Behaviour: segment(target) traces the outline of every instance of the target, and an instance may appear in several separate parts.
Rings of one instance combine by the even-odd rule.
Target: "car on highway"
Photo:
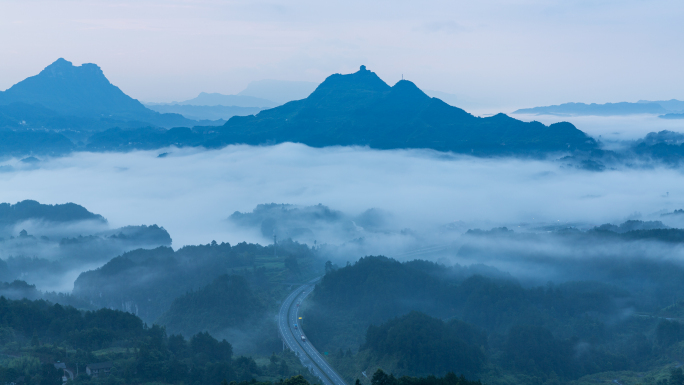
[[[306,337],[303,335],[301,335],[301,340],[304,342],[306,342]]]

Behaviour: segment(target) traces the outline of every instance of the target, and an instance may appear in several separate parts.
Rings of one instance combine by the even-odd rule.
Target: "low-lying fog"
[[[470,228],[491,228],[496,226],[527,227],[533,224],[568,223],[584,229],[607,222],[620,223],[626,219],[648,219],[684,206],[684,187],[682,171],[665,168],[595,172],[564,168],[560,162],[511,159],[482,159],[416,150],[377,151],[364,148],[341,147],[317,149],[295,143],[268,147],[232,146],[219,150],[179,149],[125,153],[81,153],[28,165],[14,159],[0,163],[0,201],[14,203],[28,198],[47,204],[73,202],[107,218],[112,228],[128,225],[157,224],[169,231],[175,249],[184,245],[212,242],[272,242],[258,228],[239,226],[227,219],[234,211],[250,212],[259,204],[275,202],[307,206],[321,203],[352,218],[371,208],[379,209],[386,222],[385,229],[405,229],[429,235],[449,224],[455,236]],[[321,233],[318,242],[344,242],[330,233]],[[157,158],[163,152],[169,152],[167,157]]]

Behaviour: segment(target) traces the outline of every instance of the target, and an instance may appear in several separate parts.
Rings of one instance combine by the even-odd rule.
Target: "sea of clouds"
[[[684,206],[684,176],[681,170],[662,167],[638,170],[628,169],[600,172],[586,171],[564,166],[562,162],[505,158],[484,159],[419,150],[378,151],[360,147],[311,148],[300,144],[287,143],[275,146],[230,146],[219,150],[177,149],[123,153],[97,153],[81,152],[28,165],[14,159],[4,160],[0,177],[0,201],[14,203],[28,198],[51,204],[73,202],[105,217],[113,228],[126,225],[157,224],[170,231],[175,249],[184,245],[212,242],[268,242],[258,229],[240,227],[226,219],[235,211],[248,212],[261,203],[286,203],[304,206],[321,204],[353,216],[373,207],[389,214],[388,228],[427,232],[455,223],[459,229],[538,224],[568,224],[585,228],[608,222],[619,223],[627,219],[647,219]],[[319,242],[336,242],[340,239],[320,239]],[[161,152],[168,152],[169,156],[158,158]]]

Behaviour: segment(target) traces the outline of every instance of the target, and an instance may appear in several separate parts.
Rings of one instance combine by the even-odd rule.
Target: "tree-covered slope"
[[[230,381],[249,381],[254,384],[256,378],[267,380],[291,376],[301,370],[293,359],[284,355],[280,358],[274,355],[270,360],[276,364],[275,371],[265,365],[260,367],[251,357],[233,357],[233,347],[228,341],[215,339],[207,333],[198,333],[187,339],[178,335],[168,335],[163,327],[145,325],[141,319],[130,313],[107,309],[83,312],[69,306],[63,306],[43,301],[15,301],[0,297],[0,348],[3,353],[3,360],[0,366],[0,381],[30,384],[53,385],[61,384],[61,377],[64,373],[55,369],[53,363],[63,363],[75,377],[73,383],[86,384],[100,383],[97,378],[90,377],[84,369],[88,364],[105,363],[110,366],[110,373],[105,377],[106,383],[123,384],[161,383],[166,384],[218,384]],[[285,381],[286,384],[308,384],[301,376],[295,381]],[[285,363],[283,358],[288,359],[292,369]]]
[[[424,375],[443,375],[449,372],[459,373],[472,378],[480,371],[485,360],[485,349],[487,345],[487,338],[484,332],[471,325],[455,319],[446,322],[415,311],[391,320],[378,326],[371,325],[367,330],[365,343],[360,350],[368,350],[372,360],[379,362],[390,362],[394,364],[393,373],[400,372]]]
[[[101,215],[92,213],[84,207],[74,203],[57,204],[53,205],[40,203],[32,200],[25,200],[14,204],[4,203],[0,203],[0,226],[4,226],[13,224],[27,220],[37,220],[51,222],[71,222],[87,220],[92,220],[100,222],[107,222]]]
[[[230,327],[245,327],[250,322],[260,321],[260,317],[264,315],[266,308],[252,290],[248,281],[245,277],[237,275],[221,275],[210,284],[196,291],[190,292],[175,299],[168,310],[159,318],[158,323],[164,325],[170,333],[178,333],[190,336],[200,332],[207,331],[214,335]]]
[[[176,251],[167,246],[150,250],[140,249],[125,253],[113,259],[100,268],[81,273],[74,283],[73,294],[98,306],[132,311],[148,322],[153,322],[169,310],[175,299],[188,294],[189,301],[200,300],[194,304],[198,309],[209,306],[216,301],[230,301],[219,297],[226,293],[224,284],[238,285],[238,281],[214,282],[217,278],[226,274],[244,276],[251,285],[261,291],[254,294],[260,296],[262,291],[276,290],[278,301],[285,288],[279,283],[296,281],[303,278],[311,279],[322,270],[323,264],[308,246],[293,242],[281,241],[278,245],[278,257],[274,256],[273,247],[242,243],[235,245],[214,242],[210,244],[183,247]],[[227,319],[200,320],[199,313],[193,313],[178,321],[177,328],[192,323],[209,326],[221,321],[224,328],[232,325]],[[260,299],[266,306],[271,305],[268,301],[275,300],[272,295]],[[185,310],[176,308],[176,314]]]
[[[595,281],[578,281],[540,286],[523,286],[511,279],[468,276],[460,266],[449,267],[423,261],[400,262],[382,257],[365,257],[355,264],[329,271],[315,289],[310,300],[305,303],[301,326],[310,340],[348,381],[379,368],[396,375],[440,374],[451,371],[495,385],[511,384],[564,383],[575,380],[593,382],[597,378],[620,378],[616,371],[625,371],[658,373],[679,356],[684,345],[684,329],[679,318],[681,302],[657,313],[642,313],[632,293],[618,287]]]
[[[290,285],[305,282],[321,274],[324,264],[308,246],[289,241],[279,241],[276,256],[273,247],[242,243],[235,245],[214,242],[206,245],[186,246],[176,251],[165,246],[150,250],[141,249],[122,254],[97,269],[81,273],[74,283],[73,296],[96,306],[130,311],[149,323],[155,322],[168,327],[168,331],[189,337],[199,332],[209,332],[214,336],[234,341],[236,350],[246,354],[269,353],[280,346],[276,326],[272,321],[282,300],[291,290]]]
[[[552,371],[565,379],[575,379],[585,374],[653,365],[664,352],[644,335],[651,335],[659,320],[655,318],[634,318],[622,316],[626,309],[634,309],[633,299],[629,292],[601,282],[570,282],[542,287],[525,287],[511,279],[491,278],[475,275],[468,276],[460,266],[448,267],[424,261],[400,262],[383,257],[365,257],[354,264],[328,272],[316,287],[303,313],[302,328],[318,350],[332,352],[360,349],[357,354],[334,354],[331,358],[347,379],[361,371],[372,371],[379,367],[390,369],[395,373],[413,375],[433,371],[441,373],[458,370],[464,373],[476,373],[476,360],[463,366],[464,358],[455,353],[451,359],[443,361],[433,353],[445,350],[444,341],[452,341],[450,345],[462,345],[458,351],[468,351],[468,346],[477,347],[484,355],[480,375],[492,375],[492,364],[517,376],[538,376],[543,379]],[[474,328],[466,324],[475,325],[487,334],[487,344]],[[518,354],[526,358],[513,360],[507,357]],[[641,349],[642,345],[650,347],[648,351]]]
[[[436,98],[430,98],[411,82],[403,80],[391,87],[363,66],[358,72],[346,75],[336,74],[330,76],[306,99],[290,102],[282,106],[263,111],[254,116],[232,117],[221,129],[218,137],[207,142],[206,146],[219,146],[234,143],[259,144],[289,142],[298,142],[317,147],[337,145],[358,145],[381,149],[404,148],[423,148],[480,155],[525,154],[535,155],[556,152],[592,149],[596,147],[595,141],[569,123],[559,123],[547,126],[537,122],[526,123],[501,114],[485,118],[478,118],[460,109],[449,105]]]

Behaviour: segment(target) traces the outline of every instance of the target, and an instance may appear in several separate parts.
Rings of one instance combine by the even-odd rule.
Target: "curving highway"
[[[307,339],[303,341],[302,336],[306,337],[298,322],[299,305],[313,290],[316,282],[322,278],[319,277],[310,281],[293,291],[285,300],[281,306],[278,316],[278,325],[279,333],[285,345],[297,355],[304,366],[308,368],[316,376],[321,379],[324,385],[348,385],[341,377],[328,363],[324,358]]]

